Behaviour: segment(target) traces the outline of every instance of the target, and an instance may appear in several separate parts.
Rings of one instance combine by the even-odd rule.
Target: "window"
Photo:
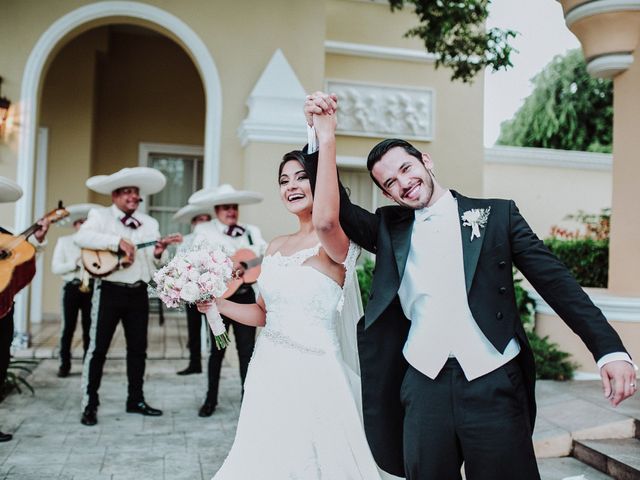
[[[143,204],[145,211],[159,222],[160,231],[163,236],[172,233],[179,232],[185,234],[191,230],[188,224],[172,222],[172,217],[178,210],[187,204],[188,199],[193,192],[202,188],[203,182],[202,176],[203,166],[202,147],[197,147],[174,145],[150,144],[140,144],[140,164],[160,170],[167,177],[167,184],[162,191],[146,199],[147,203]]]

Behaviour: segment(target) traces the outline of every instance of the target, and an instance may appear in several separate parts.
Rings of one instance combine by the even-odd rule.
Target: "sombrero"
[[[79,220],[84,219],[88,216],[90,210],[96,208],[102,208],[103,206],[98,204],[90,203],[82,203],[80,204],[75,204],[65,207],[68,212],[69,212],[69,216],[65,218],[57,223],[58,226],[69,226]]]
[[[211,187],[199,190],[192,194],[188,199],[189,204],[205,204],[211,206],[230,204],[246,205],[247,204],[259,203],[263,200],[263,196],[256,192],[237,190],[232,186],[228,184],[223,184],[217,187]]]
[[[172,218],[175,222],[182,223],[190,223],[193,218],[197,216],[206,214],[212,216],[213,209],[213,205],[209,204],[190,204],[183,207],[174,214]]]
[[[98,193],[105,194],[110,194],[115,190],[125,187],[137,187],[140,191],[140,195],[148,195],[157,193],[163,189],[166,183],[166,179],[163,173],[153,168],[145,167],[135,167],[131,168],[124,168],[110,175],[99,175],[89,178],[86,182],[86,186],[90,189]]]
[[[21,187],[14,181],[0,175],[0,203],[13,202],[17,201],[22,196],[23,192]]]

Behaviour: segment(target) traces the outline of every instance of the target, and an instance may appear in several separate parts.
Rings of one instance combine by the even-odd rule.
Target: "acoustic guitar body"
[[[35,247],[26,241],[22,241],[8,252],[1,247],[15,241],[17,237],[7,234],[0,234],[0,251],[4,252],[8,255],[0,260],[0,318],[8,313],[13,303],[13,299],[16,294],[31,282],[35,274]]]
[[[261,267],[262,257],[257,257],[253,251],[249,249],[239,249],[231,258],[234,263],[240,263],[245,269],[243,276],[241,278],[233,279],[228,283],[226,292],[221,296],[225,299],[231,297],[242,285],[255,283],[260,275],[261,271]]]
[[[0,292],[4,291],[11,280],[14,270],[21,265],[26,264],[35,257],[35,247],[27,241],[22,241],[8,253],[7,257],[0,259]],[[4,251],[3,246],[12,242],[17,238],[8,234],[0,234],[0,251]]]

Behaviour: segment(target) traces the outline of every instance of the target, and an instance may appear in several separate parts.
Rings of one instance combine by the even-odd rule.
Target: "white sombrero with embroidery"
[[[199,190],[191,195],[188,200],[189,204],[206,204],[211,206],[233,204],[243,205],[257,203],[263,201],[263,196],[256,192],[237,190],[232,186],[228,184],[223,184],[217,187],[211,187]]]
[[[69,216],[60,221],[55,224],[61,226],[69,226],[73,225],[76,221],[86,219],[88,215],[90,210],[96,208],[102,208],[103,206],[98,204],[92,203],[83,203],[79,204],[75,204],[65,207],[68,212],[69,212]]]
[[[163,189],[166,184],[166,178],[163,173],[156,169],[147,167],[134,167],[132,168],[124,168],[110,175],[100,175],[89,178],[86,182],[86,186],[90,189],[98,193],[105,194],[110,194],[117,189],[127,187],[137,187],[142,195],[149,195],[157,193]]]
[[[0,175],[0,203],[13,202],[17,201],[22,196],[23,192],[22,188],[14,181]]]
[[[192,219],[197,216],[202,215],[208,215],[213,216],[213,204],[190,204],[185,206],[176,212],[172,218],[175,222],[182,223],[191,223]]]

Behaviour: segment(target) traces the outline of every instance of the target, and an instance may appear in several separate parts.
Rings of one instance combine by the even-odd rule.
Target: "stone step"
[[[538,466],[542,480],[611,480],[614,478],[597,470],[574,458],[567,457],[561,458],[547,458],[538,460]]]
[[[630,438],[628,439],[588,440],[578,440],[574,441],[573,457],[589,465],[598,470],[611,476],[617,480],[636,480],[640,479],[640,441],[636,438]]]

